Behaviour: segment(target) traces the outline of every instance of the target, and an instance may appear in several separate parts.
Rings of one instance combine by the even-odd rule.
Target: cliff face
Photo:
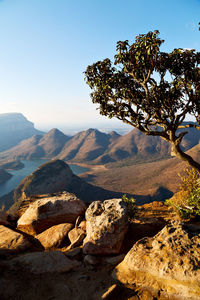
[[[41,132],[40,131],[35,129],[33,123],[29,121],[20,113],[8,113],[4,114],[0,114],[0,151],[3,151],[12,147],[16,145],[21,141],[30,137],[36,134],[41,134]]]

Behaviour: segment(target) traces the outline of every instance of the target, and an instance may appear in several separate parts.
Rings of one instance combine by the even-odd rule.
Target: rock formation
[[[168,297],[171,299],[200,299],[200,226],[192,226],[174,222],[165,227],[154,237],[150,238],[146,237],[138,241],[128,253],[122,263],[116,267],[115,275],[117,279],[126,285],[135,287],[136,286],[150,291],[152,295],[156,294],[163,298]]]
[[[59,193],[45,198],[41,195],[21,211],[21,216],[18,221],[18,230],[13,222],[8,223],[6,214],[1,218],[7,222],[0,226],[0,299],[5,300],[9,299],[36,300],[53,298],[60,300],[70,299],[75,300],[87,299],[122,300],[134,299],[143,300],[165,300],[169,299],[182,300],[200,300],[200,226],[197,222],[183,223],[179,221],[171,221],[177,218],[174,212],[162,203],[155,202],[138,207],[136,214],[127,220],[127,204],[120,199],[109,199],[103,202],[98,201],[91,203],[85,212],[85,204],[70,193]],[[115,267],[114,279],[111,275]]]
[[[65,223],[61,224],[55,225],[35,236],[35,237],[41,244],[45,249],[59,248],[61,245],[63,241],[67,236],[68,232],[73,228],[73,224],[69,223]]]
[[[51,227],[51,226],[63,223],[75,223],[77,217],[83,215],[86,208],[84,203],[74,195],[67,193],[62,193],[60,195],[48,198],[43,198],[32,203],[29,206],[22,216],[18,219],[18,229],[31,234],[37,234]]]
[[[85,254],[101,255],[114,254],[118,254],[121,248],[125,234],[128,228],[128,214],[126,204],[120,199],[114,199],[110,200],[106,200],[102,203],[103,202],[98,201],[91,203],[86,212],[86,237],[84,241],[83,250]]]
[[[36,252],[25,254],[19,257],[15,258],[10,261],[9,267],[12,269],[12,268],[16,268],[17,264],[23,270],[27,270],[31,273],[35,274],[56,273],[60,273],[67,272],[74,269],[79,266],[79,263],[77,262],[72,261],[63,254],[62,252],[58,251],[54,251],[50,252]]]
[[[14,253],[15,252],[20,252],[25,250],[30,247],[31,244],[30,243],[24,235],[10,229],[2,225],[0,225],[0,254],[10,252]]]

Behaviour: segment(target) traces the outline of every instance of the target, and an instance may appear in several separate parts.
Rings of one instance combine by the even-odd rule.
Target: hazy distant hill
[[[21,113],[7,113],[5,114],[0,114],[0,151],[3,151],[8,149],[16,145],[21,141],[30,137],[36,134],[42,134],[42,132],[34,128],[34,124],[26,119]]]
[[[113,162],[116,161],[132,157],[138,157],[138,155],[140,159],[146,159],[150,156],[159,158],[160,157],[165,157],[169,156],[170,152],[170,147],[168,143],[158,137],[146,136],[138,130],[134,129],[126,135],[120,137],[111,144],[106,152],[96,160],[99,163]]]
[[[170,157],[170,144],[159,137],[147,136],[142,133],[138,130],[134,129],[127,134],[121,136],[114,131],[108,134],[99,131],[95,129],[90,129],[78,133],[72,137],[67,136],[57,129],[52,129],[50,132],[44,135],[36,135],[22,142],[16,146],[6,151],[0,153],[0,159],[25,159],[58,158],[67,161],[100,164],[112,163],[133,164],[154,161]],[[187,128],[188,133],[184,138],[182,144],[183,149],[186,151],[199,143],[200,139],[200,131],[193,128]]]
[[[99,131],[95,129],[88,129],[87,131],[83,131],[77,134],[69,141],[65,144],[65,146],[59,155],[59,158],[65,160],[70,160],[82,162],[83,161],[92,161],[94,160],[101,155],[108,149],[109,145],[117,139],[120,137],[117,133],[113,132],[110,134],[106,134]]]
[[[28,139],[23,141],[16,146],[4,152],[0,153],[0,158],[3,159],[32,159],[47,158],[51,158],[55,156],[60,152],[64,145],[70,138],[57,129],[52,129],[51,131],[44,135],[35,135],[32,137]]]

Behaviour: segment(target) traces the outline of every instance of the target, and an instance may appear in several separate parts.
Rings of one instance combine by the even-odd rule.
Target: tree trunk
[[[190,166],[200,173],[200,164],[194,160],[193,159],[191,156],[183,152],[180,147],[180,144],[178,144],[171,142],[172,147],[172,151],[174,155],[183,161],[185,161]]]

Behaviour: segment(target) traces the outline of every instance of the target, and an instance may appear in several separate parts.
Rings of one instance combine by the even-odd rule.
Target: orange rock
[[[26,237],[19,233],[14,231],[13,230],[2,225],[0,225],[0,253],[18,252],[23,251],[30,247],[31,245],[31,244],[27,239]]]
[[[56,248],[57,248],[61,245],[63,241],[67,236],[68,232],[73,228],[73,224],[68,223],[62,224],[61,224],[53,226],[39,234],[34,237],[37,238],[45,249]]]
[[[18,220],[18,229],[19,229],[30,234],[37,234],[55,225],[63,223],[75,223],[78,216],[84,214],[86,207],[83,201],[77,198],[74,194],[67,193],[63,193],[56,196],[46,198],[42,198],[30,204],[28,208],[24,213]]]

